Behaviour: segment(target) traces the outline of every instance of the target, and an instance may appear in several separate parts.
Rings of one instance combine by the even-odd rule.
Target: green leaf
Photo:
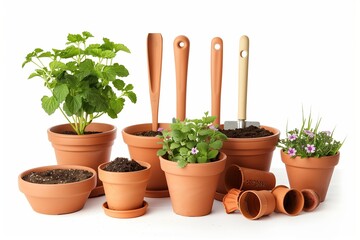
[[[124,81],[119,79],[117,79],[113,81],[113,84],[116,89],[121,91],[121,89],[122,91],[125,85]]]
[[[211,135],[213,130],[209,129],[203,129],[199,131],[199,134],[200,136]]]
[[[170,144],[170,149],[172,150],[180,147],[180,145],[181,144],[177,143],[174,142]]]
[[[192,141],[196,140],[196,136],[193,134],[188,134],[189,141],[190,140]]]
[[[217,150],[210,150],[212,151],[208,152],[208,156],[207,154],[208,159],[213,159],[217,157],[215,156],[217,156],[219,151]]]
[[[37,73],[33,72],[35,73],[31,73],[28,78],[29,79],[33,78],[34,77],[40,76],[41,78],[41,75]]]
[[[157,156],[162,156],[166,154],[166,150],[162,149],[159,149],[157,152]]]
[[[196,146],[198,150],[202,153],[203,153],[207,152],[208,148],[208,144],[204,142],[200,142],[196,144],[198,145]]]
[[[188,155],[189,151],[190,150],[185,147],[181,147],[183,148],[180,148],[179,153],[180,151],[180,155],[184,156]]]
[[[86,39],[90,37],[94,37],[91,33],[87,31],[83,31],[82,34]]]
[[[80,96],[78,95],[74,96],[68,95],[66,98],[65,102],[67,106],[70,113],[72,113],[71,115],[75,114],[79,111],[82,106],[82,100]]]
[[[221,148],[223,144],[221,140],[218,140],[214,141],[215,142],[209,144],[210,148],[215,149],[220,149]]]
[[[59,56],[62,58],[71,58],[80,54],[81,52],[82,51],[78,48],[72,45],[70,46],[69,46],[65,49],[59,52]]]
[[[60,103],[64,101],[69,93],[69,89],[68,89],[67,85],[63,84],[59,84],[61,85],[58,85],[54,88],[53,93],[58,102]]]
[[[85,37],[84,39],[80,34],[68,34],[67,41],[68,39],[69,43],[83,42],[85,41]]]
[[[178,160],[177,162],[179,167],[182,168],[184,168],[187,164],[187,162],[186,161],[182,159],[183,160]]]
[[[46,52],[45,52],[39,55],[38,58],[48,57],[52,57],[52,54],[48,51]]]
[[[130,99],[132,103],[136,103],[137,101],[137,97],[135,93],[131,91],[127,92],[124,94]]]
[[[182,127],[181,131],[184,133],[186,133],[190,131],[192,129],[188,126],[186,125]]]
[[[206,163],[207,161],[207,157],[205,156],[201,156],[197,157],[197,162],[200,163]]]
[[[95,106],[95,111],[98,112],[102,112],[107,110],[108,106],[107,99],[103,96],[96,90],[95,89],[91,89],[88,93],[87,91],[86,98],[87,102],[88,102],[93,106]]]
[[[53,96],[49,97],[47,96],[43,96],[41,100],[42,102],[42,107],[48,115],[50,115],[54,113],[59,106],[59,104],[57,100]]]
[[[53,61],[49,63],[49,66],[51,70],[52,71],[60,69],[62,70],[66,70],[67,68],[66,64],[63,63],[58,61]]]
[[[187,148],[190,149],[191,149],[196,146],[196,142],[192,141],[191,142],[187,142],[186,145]]]
[[[127,84],[124,90],[126,91],[130,91],[133,90],[134,86],[132,84],[128,84],[128,86]]]
[[[122,77],[127,77],[129,75],[129,71],[127,70],[125,66],[121,65],[118,64],[118,63],[114,63],[116,64],[113,64],[113,67],[117,75],[117,76]]]
[[[105,58],[110,59],[115,57],[116,55],[113,51],[109,50],[105,50],[101,52],[100,56],[103,58]]]
[[[192,155],[188,157],[187,161],[190,163],[196,163],[196,157],[193,155]]]
[[[131,53],[129,49],[123,44],[115,44],[114,46],[115,52],[122,51],[129,53]]]
[[[125,100],[122,98],[118,98],[114,100],[111,100],[110,103],[110,107],[114,112],[116,114],[120,113],[122,110],[123,109]]]

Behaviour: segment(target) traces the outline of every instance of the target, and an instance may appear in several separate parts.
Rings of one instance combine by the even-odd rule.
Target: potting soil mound
[[[147,168],[143,166],[134,160],[130,160],[126,158],[117,157],[117,158],[109,163],[104,169],[104,170],[112,172],[128,172],[139,171]]]
[[[162,135],[162,132],[160,131],[154,131],[150,130],[152,131],[145,131],[134,133],[134,135],[139,136],[147,136],[154,137],[160,135]]]
[[[48,170],[40,172],[32,172],[22,177],[23,180],[33,183],[46,184],[60,184],[76,182],[84,180],[90,178],[93,174],[93,173],[85,170],[75,169],[51,169],[53,170]]]
[[[225,134],[228,138],[254,138],[270,136],[274,134],[273,132],[269,131],[264,128],[260,128],[255,126],[251,126],[241,129],[240,128],[236,129],[230,129],[226,130],[222,129],[218,130]]]

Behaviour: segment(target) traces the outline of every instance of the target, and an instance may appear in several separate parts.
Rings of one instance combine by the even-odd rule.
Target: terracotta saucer
[[[107,202],[104,202],[102,206],[102,207],[104,210],[105,214],[111,217],[118,218],[133,218],[141,216],[145,214],[147,210],[148,204],[146,201],[143,201],[143,206],[137,209],[129,210],[125,210],[121,211],[113,210],[108,208]]]
[[[145,195],[145,197],[152,198],[163,198],[168,197],[170,196],[168,188],[167,190],[146,190]]]
[[[97,186],[99,187],[95,187],[91,192],[89,198],[97,197],[102,196],[105,194],[103,186]]]

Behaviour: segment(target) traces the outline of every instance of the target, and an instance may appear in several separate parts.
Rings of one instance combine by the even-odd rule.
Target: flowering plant
[[[222,149],[223,141],[227,139],[226,135],[219,131],[213,124],[216,117],[214,116],[208,116],[208,112],[205,112],[205,114],[201,119],[197,119],[180,121],[178,119],[174,122],[170,124],[170,131],[159,129],[162,130],[162,135],[157,135],[162,140],[161,144],[163,145],[162,149],[158,149],[157,156],[163,156],[169,160],[177,162],[179,167],[183,168],[189,163],[204,163],[214,161],[216,160],[220,149]]]
[[[286,130],[286,138],[279,140],[278,145],[285,152],[293,158],[300,156],[301,158],[312,157],[332,156],[337,154],[339,150],[343,144],[343,142],[336,141],[333,137],[334,130],[332,131],[319,131],[319,127],[321,119],[317,121],[314,128],[312,126],[313,122],[310,114],[308,119],[304,118],[304,114],[303,117],[302,124],[300,129],[294,128],[296,129],[290,131]]]

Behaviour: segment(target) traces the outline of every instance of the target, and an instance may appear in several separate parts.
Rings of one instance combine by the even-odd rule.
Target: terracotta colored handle
[[[223,55],[223,42],[221,38],[217,37],[216,37],[212,39],[211,46],[211,115],[216,117],[214,124],[219,125],[220,125],[220,119],[221,97],[222,77]]]
[[[188,63],[190,43],[188,38],[182,35],[175,38],[174,43],[175,66],[176,70],[176,84],[177,102],[176,100],[177,107],[176,118],[183,122],[186,116],[186,93],[187,79]]]
[[[149,88],[151,105],[152,113],[152,130],[157,132],[158,126],[158,110],[159,106],[160,88],[161,79],[162,57],[162,53],[163,41],[161,33],[149,33],[147,41],[148,60],[149,82]]]
[[[246,116],[247,96],[247,92],[248,70],[249,48],[249,38],[245,35],[240,38],[239,64],[239,69],[238,90],[238,119],[241,120],[246,120]]]

